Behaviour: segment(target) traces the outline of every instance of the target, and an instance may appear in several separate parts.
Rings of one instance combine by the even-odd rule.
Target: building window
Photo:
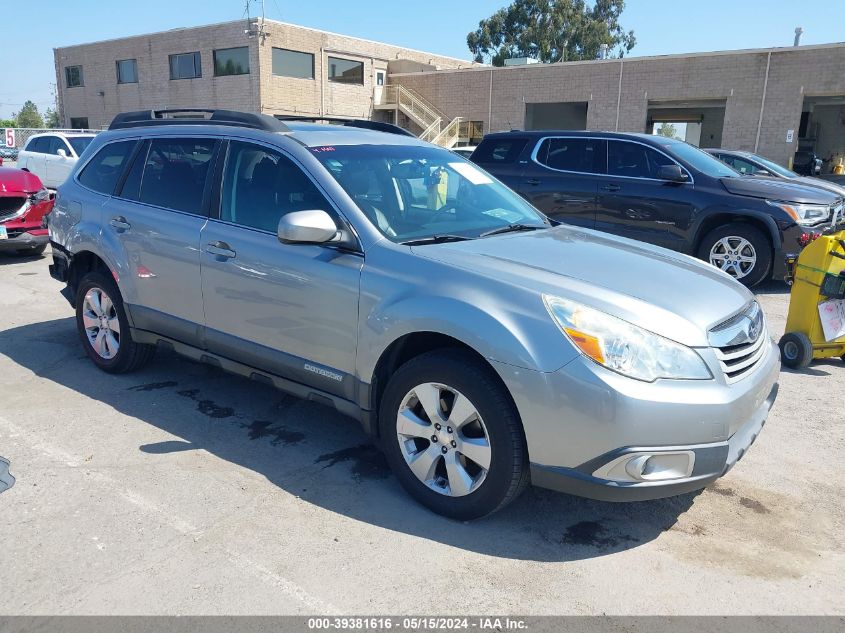
[[[201,56],[199,52],[193,52],[189,53],[169,55],[170,69],[170,79],[173,80],[181,79],[200,78],[202,75],[201,60]]]
[[[70,117],[70,125],[71,129],[89,129],[88,117]]]
[[[363,85],[364,81],[364,63],[346,59],[332,57],[328,57],[328,80],[333,82],[349,84]]]
[[[376,85],[379,86],[383,86],[385,82],[385,72],[383,71],[377,71],[376,76]]]
[[[214,76],[223,76],[249,74],[250,70],[249,65],[249,51],[248,47],[236,47],[238,48],[221,49],[213,51],[214,71]]]
[[[314,54],[278,48],[272,48],[272,71],[273,75],[297,78],[314,79]]]
[[[83,71],[82,66],[69,66],[65,67],[66,85],[68,88],[73,87],[79,87],[83,86]]]
[[[128,59],[126,60],[120,60],[116,62],[117,80],[117,84],[138,83],[137,64],[136,59]]]

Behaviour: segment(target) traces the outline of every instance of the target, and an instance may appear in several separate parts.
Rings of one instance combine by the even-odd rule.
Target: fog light
[[[686,478],[692,474],[695,461],[695,453],[691,451],[659,451],[649,452],[643,451],[623,455],[602,466],[592,474],[596,477],[614,481],[627,482],[661,481]]]

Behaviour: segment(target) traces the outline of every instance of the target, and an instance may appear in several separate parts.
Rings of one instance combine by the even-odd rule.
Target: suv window
[[[203,196],[216,141],[212,139],[190,138],[153,139],[146,157],[140,189],[139,202],[194,214],[201,214]]]
[[[599,174],[605,174],[605,140],[582,137],[569,137],[565,138],[548,138],[543,141],[537,151],[536,160],[540,163],[553,169],[572,172]]]
[[[527,143],[528,138],[502,138],[483,140],[479,146],[472,154],[472,161],[478,163],[490,163],[494,164],[511,163],[515,161],[521,153]]]
[[[623,141],[616,141],[610,140],[608,147],[608,175],[641,178],[658,179],[658,173],[661,166],[676,164],[673,160],[660,152],[642,144]]]
[[[77,178],[81,184],[95,191],[108,195],[112,194],[127,162],[131,156],[137,143],[134,139],[127,141],[120,141],[108,144],[101,148],[97,153],[88,163]]]
[[[58,155],[58,150],[61,149],[65,150],[65,151],[68,156],[72,155],[70,149],[62,138],[55,136],[46,137],[49,139],[49,143],[45,151],[45,153],[53,155]]]
[[[35,137],[30,140],[24,150],[37,153],[45,153],[49,145],[49,137]]]
[[[248,227],[276,233],[280,218],[285,214],[296,211],[320,209],[334,215],[332,207],[323,195],[298,166],[278,152],[262,146],[244,142],[232,141],[230,145],[223,178],[220,219]]]

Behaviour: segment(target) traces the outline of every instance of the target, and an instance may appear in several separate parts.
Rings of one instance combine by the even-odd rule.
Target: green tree
[[[467,35],[467,44],[477,62],[489,61],[495,66],[502,66],[508,57],[530,57],[546,63],[597,58],[603,44],[608,46],[608,56],[621,58],[634,47],[636,40],[633,31],[625,31],[619,23],[619,18],[625,6],[624,0],[596,0],[590,4],[585,0],[514,0],[511,4],[479,22],[479,28]]]
[[[27,100],[22,107],[20,111],[13,115],[18,127],[23,128],[44,128],[44,122],[39,112],[37,107],[31,100]]]
[[[670,138],[678,138],[677,133],[677,129],[675,125],[671,123],[666,122],[662,122],[656,131],[658,135]]]
[[[17,126],[16,121],[13,119],[0,119],[0,129],[5,128],[16,128]]]
[[[44,121],[45,127],[52,128],[60,128],[60,122],[58,112],[55,108],[46,108],[44,116]]]

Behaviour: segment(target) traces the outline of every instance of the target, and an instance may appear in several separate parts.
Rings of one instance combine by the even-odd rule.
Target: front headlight
[[[548,295],[543,295],[544,302],[551,316],[570,341],[586,356],[604,367],[629,377],[648,382],[652,382],[659,378],[700,380],[713,378],[710,371],[700,356],[692,349],[650,332],[616,317],[568,300]]]
[[[823,205],[801,204],[797,203],[767,200],[766,202],[770,205],[781,209],[789,215],[798,224],[804,226],[810,226],[818,224],[828,220],[831,214],[831,206]]]
[[[49,200],[49,191],[45,188],[43,188],[29,195],[29,199],[30,203],[34,204],[45,201]]]

